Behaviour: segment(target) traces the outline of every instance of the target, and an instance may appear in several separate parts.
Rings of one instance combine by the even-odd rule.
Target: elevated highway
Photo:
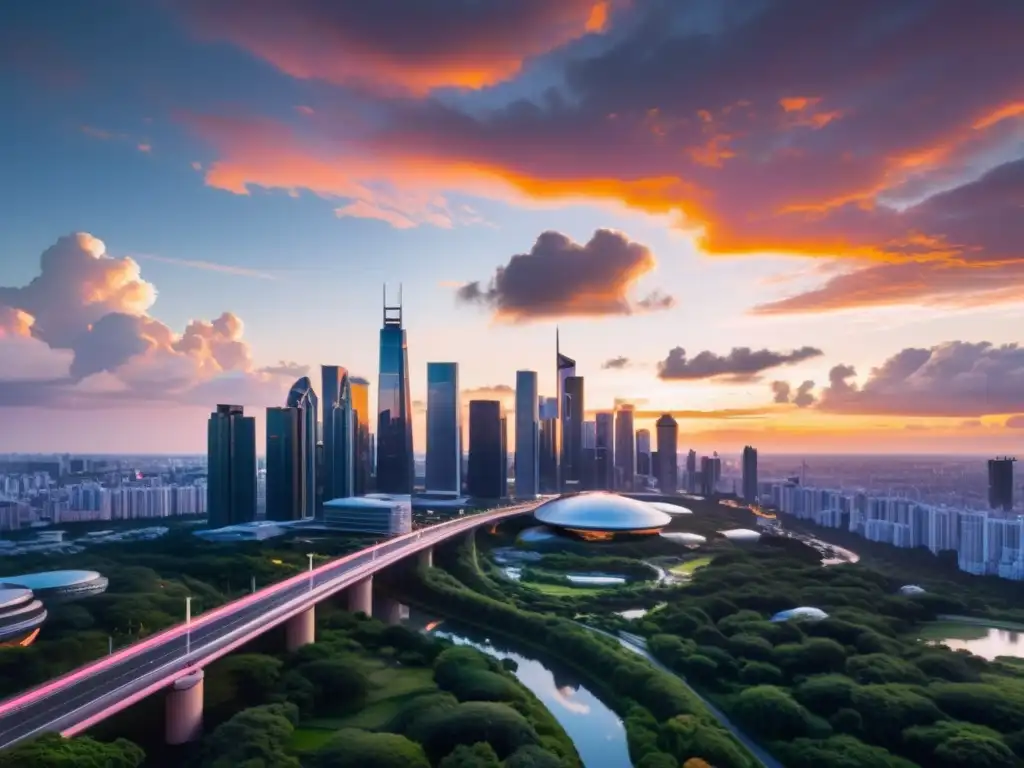
[[[232,602],[156,634],[34,689],[0,702],[0,749],[44,732],[58,732],[71,737],[161,689],[169,689],[167,732],[170,743],[180,743],[198,735],[202,716],[202,668],[275,626],[285,623],[290,647],[313,641],[313,613],[316,603],[348,589],[350,609],[370,612],[373,574],[412,555],[428,560],[434,545],[480,526],[532,511],[540,502],[531,502],[455,519],[393,539],[343,557]]]

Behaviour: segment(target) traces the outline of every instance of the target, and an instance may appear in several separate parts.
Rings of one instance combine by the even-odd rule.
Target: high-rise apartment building
[[[700,462],[700,493],[705,496],[711,496],[716,492],[718,483],[721,477],[721,461],[716,452],[712,457],[702,456]]]
[[[208,421],[208,458],[207,503],[208,519],[212,528],[254,521],[256,516],[256,452],[255,419],[244,415],[244,408],[239,405],[219,405]]]
[[[306,515],[303,507],[306,478],[303,465],[302,426],[303,413],[298,407],[267,407],[266,412],[266,520],[288,521],[301,519]]]
[[[427,364],[427,382],[428,386],[426,424],[426,488],[428,492],[460,494],[462,488],[461,465],[462,457],[461,434],[461,408],[459,390],[458,363],[432,362]]]
[[[559,491],[558,480],[557,430],[558,416],[558,397],[540,397],[538,403],[539,424],[538,435],[538,449],[539,485],[542,493],[555,493]]]
[[[319,417],[318,399],[309,377],[302,377],[296,381],[289,392],[286,403],[287,407],[299,409],[298,460],[302,476],[299,489],[301,513],[300,517],[311,518],[315,516],[319,508],[318,487],[318,458],[317,454]]]
[[[358,377],[350,377],[353,430],[353,496],[363,496],[371,490],[372,462],[369,395],[370,384],[366,379]]]
[[[639,429],[636,433],[637,459],[637,475],[649,476],[653,474],[651,454],[651,435],[649,430],[645,429]]]
[[[564,379],[564,395],[562,417],[563,439],[562,492],[570,492],[582,490],[583,474],[583,423],[585,416],[584,387],[584,378],[579,376],[571,376]]]
[[[569,411],[566,400],[566,380],[576,375],[576,361],[560,352],[560,345],[559,332],[556,327],[556,373],[558,414],[555,429],[556,473],[557,477],[556,484],[557,490],[562,491],[565,484],[566,477],[564,468],[568,460],[565,436]]]
[[[537,373],[533,371],[521,370],[516,372],[515,411],[515,495],[520,498],[531,498],[540,494],[540,422]]]
[[[469,402],[469,452],[467,478],[467,491],[470,496],[483,499],[493,499],[504,498],[507,494],[507,429],[503,404],[498,400],[474,400]]]
[[[744,447],[742,457],[742,495],[744,500],[749,503],[753,503],[757,500],[758,492],[758,457],[757,450],[753,447],[748,445]]]
[[[678,478],[678,423],[671,414],[667,413],[660,416],[656,423],[657,454],[658,462],[655,472],[660,490],[664,493],[676,493],[679,487]]]
[[[385,290],[383,325],[380,332],[380,373],[379,377],[376,476],[376,491],[388,494],[411,494],[414,486],[414,465],[411,404],[409,382],[407,341],[402,322],[401,290],[398,306],[388,307]]]
[[[324,466],[323,501],[352,496],[354,491],[354,454],[353,437],[355,432],[350,374],[343,366],[322,366],[323,410],[322,422],[324,451]]]
[[[610,412],[598,412],[595,418],[595,487],[600,490],[613,490],[615,486],[614,445],[614,414]]]
[[[615,410],[615,449],[614,453],[616,476],[615,490],[632,491],[634,487],[635,471],[636,467],[634,433],[634,406],[629,404],[622,404]]]
[[[988,460],[988,480],[989,506],[993,509],[1002,509],[1008,511],[1013,510],[1013,488],[1014,472],[1013,465],[1016,459],[1007,457]]]

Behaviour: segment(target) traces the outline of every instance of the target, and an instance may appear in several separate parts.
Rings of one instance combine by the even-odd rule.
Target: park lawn
[[[608,588],[594,587],[576,586],[567,581],[565,585],[536,582],[522,581],[521,583],[535,590],[554,596],[574,596],[593,595],[604,591]]]
[[[929,641],[939,641],[949,639],[967,640],[984,638],[988,633],[988,627],[953,621],[941,621],[925,622],[917,632],[917,637],[922,640]]]
[[[710,564],[713,559],[709,556],[705,556],[686,561],[675,566],[670,569],[671,573],[679,575],[691,575],[695,571]]]
[[[426,668],[390,666],[377,659],[364,658],[365,670],[369,677],[371,685],[366,704],[360,711],[345,716],[314,718],[304,721],[294,733],[291,742],[292,749],[297,752],[310,751],[317,749],[333,736],[334,732],[343,728],[356,728],[373,731],[383,730],[407,701],[425,693],[436,691],[432,669]]]

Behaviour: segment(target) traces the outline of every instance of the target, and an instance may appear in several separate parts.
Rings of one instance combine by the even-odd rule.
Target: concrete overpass
[[[372,574],[413,555],[422,563],[431,564],[434,545],[478,527],[532,511],[540,502],[531,502],[456,519],[404,535],[346,556],[263,589],[135,643],[111,655],[0,703],[0,749],[45,732],[58,732],[71,737],[161,689],[168,689],[166,731],[168,743],[179,744],[195,739],[201,733],[203,706],[203,667],[272,628],[284,623],[289,650],[314,641],[315,603],[346,590],[350,611],[372,613]],[[388,620],[397,620],[397,606],[390,606]]]

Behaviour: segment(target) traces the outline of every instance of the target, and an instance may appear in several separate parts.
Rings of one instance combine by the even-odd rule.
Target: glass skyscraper
[[[539,406],[539,437],[538,442],[539,464],[539,484],[542,493],[554,493],[558,491],[557,423],[558,419],[558,397],[541,397],[538,402]]]
[[[362,496],[370,491],[370,482],[372,471],[372,459],[370,429],[369,382],[364,378],[352,377],[350,383],[354,430],[353,441],[353,458],[354,462],[353,475],[353,495]]]
[[[339,366],[322,366],[323,398],[323,470],[324,474],[323,493],[324,501],[353,495],[354,461],[353,440],[354,426],[350,375],[346,368]]]
[[[595,485],[598,490],[611,490],[615,488],[614,480],[615,476],[614,457],[614,414],[610,412],[601,412],[596,415],[595,477]]]
[[[207,503],[208,517],[211,528],[255,521],[256,513],[256,453],[255,418],[244,416],[244,408],[239,405],[219,405],[208,421],[208,458]]]
[[[563,488],[566,480],[564,468],[567,462],[565,433],[568,410],[566,404],[566,380],[571,377],[575,377],[575,371],[576,361],[560,352],[560,345],[559,332],[556,327],[556,372],[558,413],[555,427],[555,444],[557,487],[560,492]]]
[[[380,364],[378,399],[378,424],[376,438],[377,455],[376,464],[376,490],[383,493],[396,494],[411,494],[414,487],[414,460],[406,333],[402,325],[401,293],[397,307],[387,307],[386,294],[383,316],[383,326],[380,332]]]
[[[304,515],[303,504],[306,479],[302,462],[302,444],[301,437],[302,411],[296,407],[268,407],[266,413],[266,519],[284,521],[302,519]]]
[[[302,475],[300,490],[301,498],[300,503],[301,513],[299,517],[313,518],[318,510],[317,490],[318,486],[317,469],[318,459],[317,455],[319,412],[317,396],[308,377],[303,377],[295,382],[288,394],[287,407],[299,409],[299,434],[297,447]]]
[[[671,414],[665,413],[656,421],[657,459],[657,464],[654,468],[654,473],[657,479],[659,487],[662,493],[675,493],[679,490],[678,471],[678,423]]]
[[[562,456],[561,475],[563,491],[582,491],[583,475],[583,424],[585,411],[584,396],[584,378],[579,376],[569,376],[564,379],[564,394],[562,416]]]
[[[748,445],[744,447],[742,458],[742,489],[743,499],[749,503],[753,503],[757,500],[758,494],[758,454],[756,448]]]
[[[500,401],[474,400],[469,403],[469,455],[467,477],[467,491],[470,496],[483,499],[497,499],[507,496],[507,439],[504,409]]]
[[[516,372],[515,411],[515,486],[516,496],[520,498],[531,498],[537,496],[540,492],[539,409],[537,372],[522,370]]]
[[[632,491],[634,487],[634,480],[636,467],[634,425],[634,409],[632,405],[625,404],[618,407],[615,414],[615,448],[616,490]]]
[[[461,469],[462,456],[461,435],[461,408],[459,392],[458,363],[430,362],[427,366],[426,461],[426,491],[460,495],[462,486]]]

